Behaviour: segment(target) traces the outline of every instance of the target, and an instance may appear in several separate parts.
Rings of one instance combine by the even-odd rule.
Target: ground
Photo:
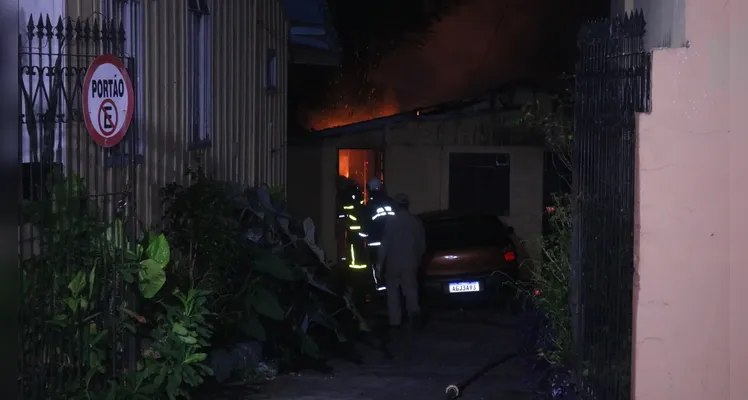
[[[506,312],[486,310],[461,311],[457,310],[434,311],[432,318],[422,331],[415,333],[406,331],[393,335],[390,350],[394,357],[391,361],[377,348],[362,345],[361,350],[364,355],[364,362],[360,365],[342,361],[334,361],[329,364],[335,369],[330,375],[313,371],[280,376],[273,381],[258,387],[249,394],[246,389],[243,396],[234,395],[229,397],[237,399],[318,400],[369,399],[373,400],[424,399],[444,398],[447,385],[460,383],[491,362],[509,354],[518,352],[520,337],[516,319]],[[530,394],[523,391],[522,382],[527,369],[521,365],[521,359],[513,359],[492,369],[464,389],[461,399],[521,400],[531,398]]]

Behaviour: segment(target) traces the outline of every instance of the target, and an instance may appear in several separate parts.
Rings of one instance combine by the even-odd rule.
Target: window
[[[66,70],[66,57],[60,55],[68,52],[64,45],[56,36],[47,37],[46,35],[36,36],[43,33],[33,27],[33,32],[36,37],[29,38],[27,28],[30,17],[35,23],[41,18],[49,18],[54,26],[58,19],[67,15],[65,0],[48,0],[46,1],[22,1],[18,3],[18,29],[20,29],[19,57],[21,65],[20,86],[20,110],[27,120],[33,117],[36,124],[24,121],[20,126],[21,132],[21,158],[23,163],[34,163],[42,161],[46,154],[51,156],[52,162],[65,164],[68,151],[68,137],[65,123],[57,122],[54,127],[54,141],[46,133],[43,127],[41,115],[49,112],[52,103],[48,100],[53,96],[57,97],[57,114],[64,114],[68,105],[64,98],[66,90],[71,90],[68,86],[56,93],[51,93],[55,80],[60,79],[65,86],[67,81],[61,72]],[[55,68],[58,61],[60,69]],[[49,74],[43,78],[39,77]]]
[[[451,153],[449,163],[449,208],[458,212],[477,213],[487,213],[506,217],[510,212],[510,172],[509,155],[505,154],[475,153]]]
[[[212,30],[208,0],[188,0],[187,49],[188,99],[188,129],[189,135],[188,142],[190,148],[201,148],[210,146],[212,135],[212,59]]]
[[[275,49],[268,49],[266,53],[267,64],[266,67],[266,89],[271,90],[276,90],[278,87],[278,66],[277,53]]]
[[[121,143],[108,151],[108,166],[122,166],[131,162],[142,163],[145,145],[143,138],[145,113],[144,104],[144,77],[141,71],[144,71],[145,47],[144,11],[141,5],[141,0],[105,0],[102,9],[106,15],[111,15],[111,18],[122,21],[125,34],[124,46],[121,51],[130,76],[135,94],[135,109],[129,131]],[[136,153],[134,157],[128,157],[132,152]]]

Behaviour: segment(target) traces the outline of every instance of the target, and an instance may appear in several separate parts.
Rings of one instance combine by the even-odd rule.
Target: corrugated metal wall
[[[272,186],[286,184],[286,136],[288,27],[280,0],[223,0],[215,10],[213,17],[214,41],[214,89],[215,97],[214,114],[216,135],[212,149],[208,151],[209,163],[218,178],[246,183],[265,183]],[[268,50],[273,50],[277,55],[277,89],[267,89],[268,59]]]
[[[94,14],[102,11],[102,0],[66,0],[66,7],[68,16],[75,18],[77,17],[86,18]]]
[[[184,173],[191,160],[187,147],[188,139],[186,107],[187,94],[186,75],[186,42],[187,2],[182,0],[141,1],[144,8],[145,40],[144,54],[136,56],[145,58],[144,69],[140,74],[143,81],[144,120],[142,136],[145,143],[144,154],[144,162],[139,169],[136,189],[138,193],[138,217],[148,225],[161,216],[159,190],[168,183],[185,181]]]
[[[186,183],[184,174],[188,165],[195,165],[198,156],[210,174],[220,179],[245,184],[265,183],[271,186],[285,185],[286,174],[288,26],[280,0],[210,0],[213,35],[213,109],[214,127],[211,147],[197,151],[188,151],[187,120],[186,52],[189,45],[186,41],[187,2],[183,0],[140,1],[145,20],[144,54],[135,55],[145,59],[144,70],[139,72],[144,88],[143,120],[144,162],[139,168],[137,185],[139,218],[148,226],[161,216],[159,189],[171,182]],[[102,11],[101,0],[68,0],[68,15],[85,18]],[[277,53],[277,89],[266,89],[269,48]]]
[[[280,0],[257,0],[258,7],[256,24],[257,28],[256,54],[258,60],[265,60],[260,63],[259,80],[263,85],[258,106],[259,117],[255,131],[258,135],[258,158],[256,164],[256,175],[258,183],[265,183],[271,186],[285,185],[286,179],[287,137],[287,97],[288,37],[289,31]],[[277,55],[278,80],[277,88],[270,90],[266,89],[264,84],[267,80],[267,62],[268,50],[274,51]]]

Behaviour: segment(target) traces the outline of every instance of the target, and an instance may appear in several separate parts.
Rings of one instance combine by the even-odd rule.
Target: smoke
[[[388,55],[372,74],[374,81],[386,86],[394,93],[401,110],[407,110],[476,95],[509,80],[533,76],[539,68],[533,62],[545,33],[545,26],[549,21],[552,0],[466,0],[466,2],[433,26],[432,31],[421,46],[408,45]]]
[[[396,114],[400,112],[460,99],[480,94],[513,79],[534,77],[548,66],[537,55],[544,49],[555,46],[552,26],[558,21],[563,21],[570,8],[557,0],[464,0],[463,4],[434,24],[420,45],[408,44],[385,56],[378,67],[369,76],[380,89],[379,95],[365,101],[358,100],[361,83],[348,80],[336,81],[330,90],[336,101],[323,109],[305,111],[302,117],[307,127],[318,130]]]

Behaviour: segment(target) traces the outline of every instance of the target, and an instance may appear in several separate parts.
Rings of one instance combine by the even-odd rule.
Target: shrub
[[[212,343],[216,348],[251,339],[264,343],[267,351],[289,362],[302,357],[321,358],[327,353],[319,344],[329,342],[326,337],[332,335],[337,343],[344,343],[359,330],[368,330],[367,326],[350,300],[350,295],[337,281],[324,261],[324,253],[315,245],[313,224],[310,219],[298,220],[287,212],[281,190],[266,187],[246,188],[212,179],[199,170],[191,173],[191,184],[187,186],[172,184],[161,190],[164,207],[163,230],[178,255],[179,263],[174,272],[176,282],[191,282],[196,288],[210,291],[208,307],[215,316],[216,337]]]
[[[27,396],[39,389],[49,398],[82,399],[153,399],[186,397],[186,387],[195,386],[212,371],[202,363],[206,355],[200,352],[207,344],[210,334],[210,325],[203,323],[199,330],[187,330],[200,318],[205,321],[205,311],[189,302],[201,302],[199,295],[191,292],[185,297],[178,293],[163,295],[167,266],[170,262],[170,249],[165,237],[157,234],[144,235],[136,244],[126,237],[124,225],[120,219],[103,223],[97,201],[89,197],[81,178],[54,173],[49,182],[50,201],[23,204],[24,218],[38,232],[36,252],[23,259],[21,265],[23,299],[21,311],[23,335],[22,346],[22,390]],[[128,345],[135,336],[153,337],[138,365],[127,365],[128,352],[135,350]],[[146,317],[135,308],[149,302],[155,303],[154,312]]]
[[[543,258],[540,268],[532,271],[530,296],[536,309],[541,313],[548,326],[546,331],[541,334],[538,353],[552,364],[564,363],[570,361],[572,349],[572,331],[570,301],[571,258],[571,212],[569,200],[569,195],[564,196],[555,196],[553,205],[546,210],[550,215],[551,231],[541,239],[540,246]]]

